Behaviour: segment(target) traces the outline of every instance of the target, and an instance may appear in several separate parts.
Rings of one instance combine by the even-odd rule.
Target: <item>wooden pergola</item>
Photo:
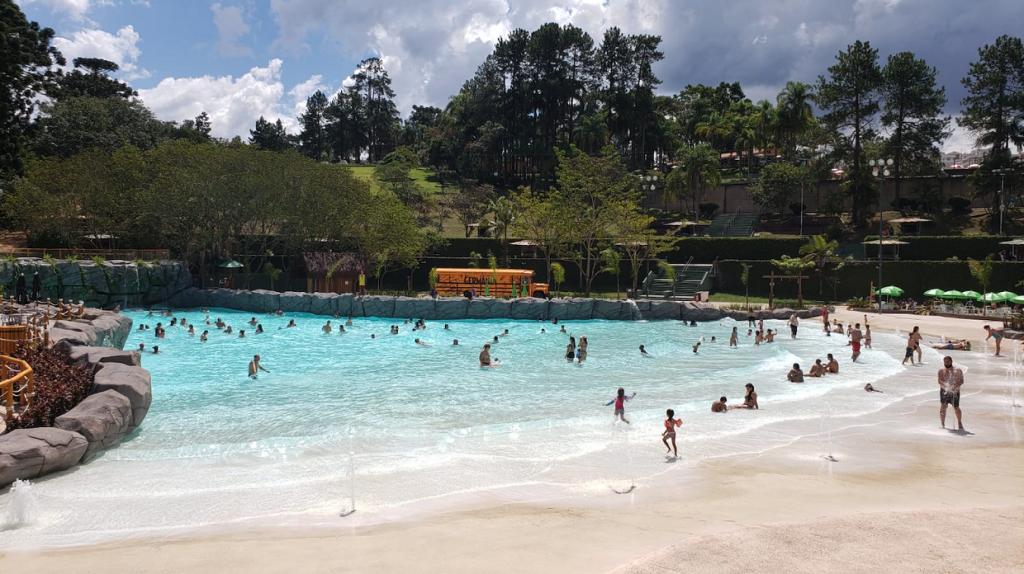
[[[796,280],[798,284],[798,306],[803,307],[802,292],[802,280],[810,278],[801,274],[793,275],[776,275],[773,270],[769,275],[766,275],[762,277],[770,280],[769,308],[774,309],[774,285],[776,279]]]

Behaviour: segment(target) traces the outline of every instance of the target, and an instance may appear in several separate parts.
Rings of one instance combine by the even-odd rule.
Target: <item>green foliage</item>
[[[95,255],[90,258],[93,263],[99,267],[104,267],[105,259],[103,256],[99,255]]]
[[[694,263],[711,263],[719,259],[768,260],[780,258],[782,255],[796,253],[806,242],[806,238],[775,236],[763,237],[684,237],[670,250],[664,252],[662,256],[670,262],[677,263],[686,262],[692,255]]]
[[[766,209],[776,210],[781,214],[783,209],[798,190],[807,175],[805,169],[786,163],[773,163],[762,168],[759,180],[748,187],[748,194],[753,201]]]
[[[155,118],[151,111],[138,99],[85,97],[70,98],[41,104],[41,116],[37,123],[41,132],[33,144],[33,149],[40,155],[67,158],[90,151],[112,152],[126,146],[132,146],[141,150],[152,149],[167,137],[167,126]]]
[[[555,262],[550,264],[551,275],[551,279],[557,295],[559,286],[565,282],[565,270],[561,263]]]
[[[115,73],[119,70],[119,65],[114,62],[98,58],[80,58],[73,59],[74,70],[61,76],[54,87],[46,92],[54,100],[60,100],[77,97],[112,98],[129,99],[138,95],[130,86],[111,77],[110,74]]]
[[[675,268],[673,267],[667,262],[663,260],[657,260],[660,276],[665,279],[667,279],[672,283],[674,283],[676,278],[675,275]]]
[[[492,272],[492,276],[491,280],[497,284],[497,275],[498,265],[497,258],[492,254],[488,254],[488,265]]]
[[[971,274],[978,282],[982,286],[983,294],[986,293],[991,282],[993,271],[993,255],[990,254],[980,261],[975,259],[968,259],[968,264]]]
[[[265,151],[280,152],[290,149],[292,147],[285,129],[281,120],[279,118],[275,123],[271,123],[262,116],[257,121],[254,129],[250,131],[249,144]]]
[[[283,269],[279,269],[270,262],[266,262],[263,266],[263,272],[269,276],[270,282],[270,287],[272,291],[274,288],[274,282],[283,274]]]
[[[432,267],[428,275],[428,283],[431,288],[435,288],[439,280],[439,275],[436,267]]]
[[[1002,35],[991,45],[986,45],[978,50],[979,60],[971,63],[968,75],[961,80],[968,93],[960,102],[964,109],[958,121],[960,126],[968,129],[977,139],[978,145],[991,146],[995,156],[1010,149],[1011,143],[1020,146],[1024,139],[1020,117],[1024,116],[1024,44],[1019,38]]]
[[[991,254],[995,254],[1007,247],[999,244],[1007,238],[998,236],[917,236],[901,238],[909,244],[900,246],[900,260],[932,260],[941,261],[953,257],[963,260],[970,258],[982,259]],[[877,258],[877,246],[865,245],[867,257],[871,259]],[[867,235],[864,241],[878,241],[878,235]]]
[[[698,208],[699,212],[702,219],[711,219],[719,208],[719,204],[715,202],[706,202],[698,204]]]
[[[970,206],[973,200],[959,196],[955,196],[948,199],[948,203],[954,212],[963,213],[970,211]]]
[[[471,251],[468,256],[469,260],[468,266],[474,268],[478,268],[480,264],[481,256],[477,251]]]
[[[602,264],[601,272],[610,274],[614,276],[616,281],[616,295],[618,298],[619,290],[619,278],[621,267],[621,263],[622,255],[613,248],[609,247],[600,252]]]
[[[716,188],[721,185],[720,153],[713,147],[705,142],[679,151],[680,163],[669,176],[672,180],[671,184],[675,187],[685,187],[687,194],[680,195],[684,197],[688,196],[695,211],[697,206],[707,191]]]
[[[743,262],[745,263],[741,263],[743,269],[740,278],[740,280],[744,287],[745,305],[749,305],[749,280],[750,264]]]

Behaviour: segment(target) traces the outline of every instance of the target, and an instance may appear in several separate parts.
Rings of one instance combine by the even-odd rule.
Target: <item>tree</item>
[[[805,261],[801,258],[794,258],[784,254],[779,260],[770,260],[773,265],[781,270],[784,274],[797,277],[801,276],[803,271],[812,267],[814,263]],[[802,279],[798,279],[798,306],[803,307],[802,288]]]
[[[679,172],[676,177],[685,183],[685,188],[692,199],[693,210],[696,211],[698,203],[702,200],[707,190],[716,188],[721,184],[720,155],[717,150],[708,144],[702,143],[689,148],[681,152],[680,163],[669,177]]]
[[[832,130],[846,134],[842,139],[844,155],[852,167],[852,173],[861,173],[863,141],[873,136],[872,122],[879,109],[882,74],[878,64],[878,51],[871,48],[869,43],[858,40],[845,51],[838,54],[836,64],[828,68],[829,78],[819,76],[815,100],[820,108],[826,112],[822,119]],[[856,221],[874,196],[875,187],[868,178],[859,178],[847,186],[848,193],[853,199],[853,216]]]
[[[613,227],[615,231],[618,245],[625,253],[630,263],[630,267],[632,283],[632,297],[637,298],[640,269],[645,262],[675,247],[681,238],[674,236],[658,234],[649,226],[655,219],[638,210],[635,205],[620,203],[615,217]]]
[[[454,196],[451,202],[451,206],[456,218],[464,226],[466,238],[470,237],[473,229],[472,225],[478,224],[485,213],[490,193],[490,189],[464,181],[460,187],[459,193]]]
[[[593,279],[601,272],[600,261],[600,252],[609,246],[616,216],[622,210],[631,208],[635,210],[640,200],[640,194],[634,185],[634,178],[628,176],[624,165],[617,156],[589,157],[571,145],[569,151],[555,150],[558,161],[556,172],[558,187],[564,202],[560,211],[566,215],[562,223],[565,233],[565,258],[576,263],[584,282],[585,295],[590,296]]]
[[[946,139],[952,133],[949,129],[950,117],[943,115],[942,111],[946,104],[945,87],[937,87],[936,78],[937,70],[918,59],[910,52],[902,52],[890,56],[882,72],[882,96],[884,101],[882,109],[881,124],[891,132],[887,147],[886,156],[894,159],[894,178],[896,205],[900,209],[901,176],[908,171],[924,171],[920,169],[907,170],[909,164],[933,164],[938,154],[935,144]]]
[[[971,63],[968,75],[960,80],[969,93],[960,101],[964,109],[958,121],[959,125],[968,129],[976,136],[979,144],[991,146],[994,154],[1008,154],[1011,142],[1018,147],[1024,144],[1024,46],[1021,39],[1004,35],[997,38],[993,45],[986,45],[979,49],[979,60]]]
[[[512,195],[512,201],[518,209],[518,215],[513,226],[518,236],[534,242],[545,258],[546,280],[552,283],[552,259],[555,254],[565,250],[565,231],[563,223],[566,215],[560,210],[565,206],[564,198],[556,188],[547,193],[533,191],[525,187],[520,187],[518,192]]]
[[[799,253],[802,257],[802,261],[806,264],[811,264],[817,271],[819,275],[819,296],[823,296],[823,287],[825,272],[830,266],[834,277],[843,264],[843,259],[836,255],[838,248],[838,240],[829,241],[821,235],[814,235],[808,243],[800,247]]]
[[[327,137],[327,125],[326,110],[328,106],[327,97],[319,90],[307,99],[306,111],[298,117],[302,128],[299,136],[301,152],[316,161],[324,161],[329,153]]]
[[[814,115],[811,101],[813,97],[812,86],[799,81],[788,81],[783,89],[777,96],[778,112],[778,125],[785,147],[785,157],[796,158],[796,146],[798,137],[814,123]]]
[[[66,62],[58,50],[51,45],[55,32],[49,28],[41,28],[37,22],[29,22],[14,0],[0,0],[0,29],[2,33],[0,44],[0,182],[22,172],[24,155],[27,141],[33,130],[31,122],[36,110],[40,94],[53,88],[59,72],[53,69],[53,65],[63,66]]]
[[[748,187],[748,194],[751,200],[766,209],[779,211],[780,216],[807,175],[804,169],[785,163],[774,163],[766,166],[762,169],[758,181]]]
[[[262,116],[257,121],[254,129],[250,131],[249,144],[257,147],[262,150],[276,152],[281,152],[290,148],[286,131],[280,119],[275,123],[271,123]]]
[[[550,279],[553,283],[553,284],[557,298],[559,291],[559,287],[565,280],[565,270],[561,263],[555,262],[551,264],[551,272]]]
[[[492,213],[494,218],[493,227],[495,234],[502,236],[503,245],[506,251],[508,242],[508,231],[515,223],[518,217],[518,208],[515,203],[504,197],[499,197],[496,199],[488,199],[487,204],[486,211]]]
[[[93,148],[101,148],[109,151],[130,145],[142,149],[152,149],[167,136],[168,126],[157,120],[149,109],[137,99],[82,97],[75,97],[42,104],[38,121],[39,134],[32,146],[40,155],[73,156]]]
[[[352,77],[354,81],[353,92],[362,95],[360,100],[364,107],[363,112],[366,145],[369,158],[371,162],[379,161],[393,149],[395,144],[395,135],[399,117],[394,101],[395,94],[391,86],[391,80],[381,59],[375,57],[362,60]]]
[[[985,295],[987,294],[987,289],[990,284],[993,271],[993,264],[994,256],[990,253],[984,260],[980,261],[970,258],[968,259],[968,263],[971,274],[979,283],[982,287],[983,291],[982,296],[982,305],[983,315],[985,314],[987,305],[984,304]]]
[[[51,99],[58,100],[75,97],[116,98],[129,99],[138,96],[137,92],[125,83],[111,78],[110,74],[119,71],[119,65],[111,61],[98,58],[75,58],[73,62],[74,70],[59,77],[54,87],[47,92]]]
[[[602,264],[601,272],[609,273],[615,277],[616,285],[616,299],[619,299],[620,289],[619,278],[621,262],[621,254],[612,247],[608,247],[600,252]]]

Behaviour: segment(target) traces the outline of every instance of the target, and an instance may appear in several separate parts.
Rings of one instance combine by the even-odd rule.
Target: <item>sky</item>
[[[56,45],[66,57],[100,57],[120,64],[119,77],[131,84],[159,119],[180,122],[206,111],[212,119],[212,134],[226,139],[239,135],[246,139],[259,116],[281,121],[293,134],[307,97],[319,89],[334,95],[362,59],[378,55],[392,77],[398,108],[405,117],[414,105],[444,106],[489,54],[496,40],[518,27],[533,31],[545,22],[571,23],[588,31],[598,44],[605,29],[616,25],[626,33],[660,35],[665,58],[655,69],[663,82],[658,92],[669,96],[690,84],[740,81],[748,98],[773,100],[788,79],[812,83],[834,63],[836,54],[858,39],[869,41],[883,60],[890,54],[908,50],[937,68],[950,102],[946,112],[956,117],[964,91],[960,82],[980,48],[1004,34],[1020,35],[1024,1],[1013,0],[619,0],[218,0],[15,0],[30,19],[57,31]],[[945,151],[971,150],[972,138],[960,129],[942,146]]]

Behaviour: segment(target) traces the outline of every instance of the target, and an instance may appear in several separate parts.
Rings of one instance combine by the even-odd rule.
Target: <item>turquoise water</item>
[[[162,354],[144,353],[143,364],[153,375],[153,405],[140,430],[128,440],[73,472],[35,484],[44,516],[33,534],[41,541],[77,541],[87,536],[126,535],[285,516],[329,517],[351,506],[352,491],[361,512],[372,513],[451,495],[512,487],[551,486],[586,493],[601,493],[711,457],[760,452],[793,439],[764,429],[773,422],[820,417],[825,401],[845,401],[844,414],[875,412],[897,397],[862,392],[863,385],[901,371],[899,361],[886,353],[866,351],[859,364],[850,364],[846,337],[824,337],[818,321],[805,321],[795,341],[782,321],[766,322],[766,327],[781,330],[775,344],[754,346],[743,325],[728,320],[691,327],[677,322],[571,322],[564,325],[576,338],[589,337],[588,359],[581,367],[564,361],[568,335],[549,323],[500,320],[429,322],[426,331],[415,331],[400,319],[356,319],[346,334],[321,332],[327,318],[298,314],[281,317],[256,316],[266,333],[245,324],[252,314],[213,309],[209,321],[221,317],[236,331],[231,336],[204,324],[206,313],[176,312],[198,328],[195,337],[179,326],[167,327],[166,339],[156,340],[153,331],[133,331],[125,348],[159,345]],[[807,368],[830,351],[842,362],[842,374],[800,385],[785,382],[785,374],[794,361]],[[679,433],[680,464],[667,465],[660,437],[666,408],[673,408],[684,423]],[[747,381],[756,384],[761,410],[711,414],[709,405],[722,394],[740,404]],[[605,407],[620,386],[638,395],[625,408],[632,425],[613,422],[613,407]],[[490,351],[502,366],[481,369],[476,358],[482,346],[507,329]],[[256,353],[270,372],[248,379],[246,366]],[[129,312],[136,324],[169,323],[169,318]],[[740,347],[728,348],[729,331],[740,326]],[[637,349],[643,343],[653,357],[643,359]],[[210,329],[209,342],[199,342],[202,330]],[[690,347],[704,337],[698,355]],[[387,334],[394,323],[401,329],[398,335]]]

